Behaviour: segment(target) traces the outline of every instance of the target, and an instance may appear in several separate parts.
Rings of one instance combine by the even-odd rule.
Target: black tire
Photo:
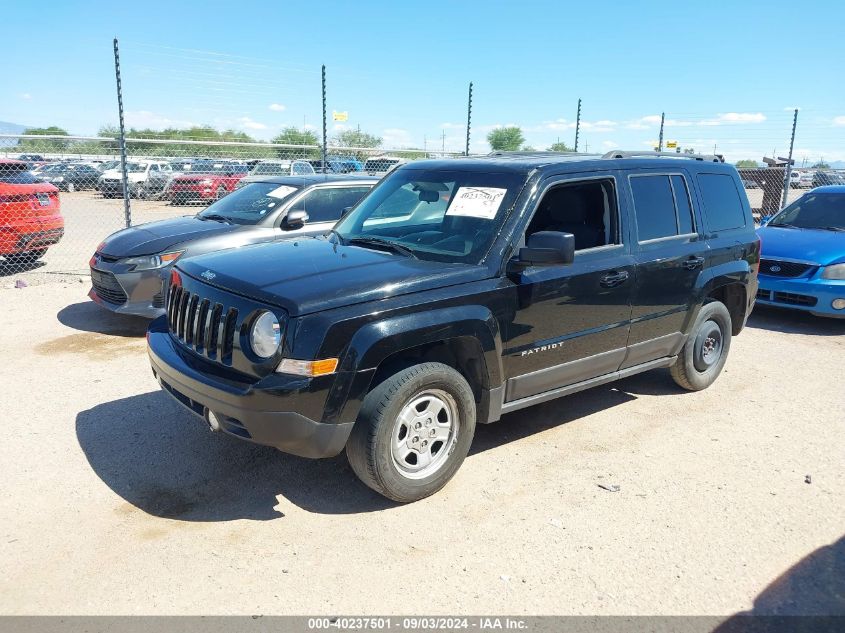
[[[374,387],[366,397],[346,447],[347,456],[351,467],[364,484],[388,498],[404,503],[420,500],[438,491],[454,476],[466,457],[474,435],[476,420],[475,402],[472,390],[462,375],[452,368],[440,363],[429,362],[413,366],[395,373]],[[398,428],[397,441],[410,445],[413,439],[419,443],[429,430],[424,427],[417,431],[406,430],[406,436],[401,436],[403,422],[398,418],[401,411],[415,410],[420,417],[426,415],[419,407],[413,408],[412,403],[424,401],[428,398],[438,401],[442,397],[445,404],[454,410],[455,419],[450,422],[456,433],[447,440],[432,440],[427,452],[434,456],[429,468],[438,467],[426,476],[426,467],[417,476],[404,472],[396,460],[393,447],[394,433]],[[403,468],[414,468],[413,464],[406,462]],[[435,454],[435,446],[439,441],[441,445]],[[406,448],[410,457],[413,450]],[[432,427],[431,436],[437,432]],[[423,439],[422,446],[428,441]]]
[[[675,363],[670,369],[671,376],[678,385],[685,389],[692,391],[702,390],[710,386],[720,374],[726,362],[730,347],[732,334],[731,316],[725,305],[717,300],[706,304],[702,307],[688,338]]]

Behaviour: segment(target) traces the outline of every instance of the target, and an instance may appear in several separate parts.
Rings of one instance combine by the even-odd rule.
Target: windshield
[[[258,163],[250,173],[253,175],[284,175],[289,174],[290,166],[286,164],[276,163]]]
[[[146,165],[144,164],[129,162],[131,163],[126,163],[126,171],[129,173],[143,173],[146,169]]]
[[[101,171],[105,171],[117,168],[120,164],[120,161],[108,161],[100,165],[98,169]]]
[[[818,194],[808,193],[803,196],[784,209],[769,222],[769,226],[782,226],[787,225],[799,228],[812,229],[845,230],[845,195],[841,194],[822,193]]]
[[[375,238],[393,243],[410,250],[420,259],[477,264],[484,258],[523,186],[526,176],[517,174],[415,169],[401,169],[386,178],[347,216],[334,229],[343,243]]]
[[[258,223],[274,211],[278,209],[283,201],[298,191],[298,187],[273,183],[256,182],[247,184],[215,202],[197,215],[202,218],[212,216],[221,216],[237,224],[251,225]]]

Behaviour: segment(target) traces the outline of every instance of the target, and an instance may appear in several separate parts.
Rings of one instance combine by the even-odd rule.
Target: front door
[[[508,328],[504,354],[507,381],[505,402],[517,400],[616,371],[625,357],[631,310],[631,295],[635,280],[635,263],[623,238],[627,229],[620,216],[615,178],[610,175],[601,178],[558,180],[550,183],[539,203],[526,232],[526,236],[536,231],[551,230],[572,233],[577,240],[574,264],[529,268],[512,278],[517,285],[518,307]]]

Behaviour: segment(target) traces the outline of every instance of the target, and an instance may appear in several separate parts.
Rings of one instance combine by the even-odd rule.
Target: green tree
[[[547,151],[558,152],[574,152],[575,150],[564,142],[558,141],[550,146]]]
[[[291,145],[311,145],[315,146],[319,145],[319,140],[316,134],[309,130],[301,130],[292,126],[284,129],[278,135],[271,139],[272,143]],[[321,153],[320,149],[315,148],[304,150],[293,150],[285,148],[277,148],[276,150],[280,158],[289,158],[292,153],[310,158],[316,158],[320,157]]]
[[[19,144],[19,148],[32,151],[57,152],[63,151],[70,142],[57,139],[46,139],[42,140],[34,139],[22,139]],[[44,128],[34,127],[25,129],[23,135],[57,136],[68,136],[68,132],[64,129],[57,126],[51,126]]]
[[[736,168],[758,168],[758,163],[756,160],[748,159],[743,159],[736,162]]]
[[[339,147],[352,147],[377,148],[382,145],[383,139],[374,135],[355,129],[341,131],[333,140],[332,145]]]
[[[493,129],[487,136],[487,140],[492,150],[497,151],[518,151],[524,145],[525,141],[521,128],[514,126]]]
[[[830,165],[822,159],[821,159],[813,165],[812,164],[811,169],[830,169]]]

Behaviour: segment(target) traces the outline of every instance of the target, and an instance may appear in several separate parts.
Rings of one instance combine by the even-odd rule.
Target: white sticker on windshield
[[[502,202],[507,190],[502,188],[480,187],[460,187],[453,196],[449,207],[445,214],[449,216],[464,216],[488,219],[494,218]]]
[[[282,185],[266,194],[269,197],[284,198],[296,191],[296,188],[291,186]]]

